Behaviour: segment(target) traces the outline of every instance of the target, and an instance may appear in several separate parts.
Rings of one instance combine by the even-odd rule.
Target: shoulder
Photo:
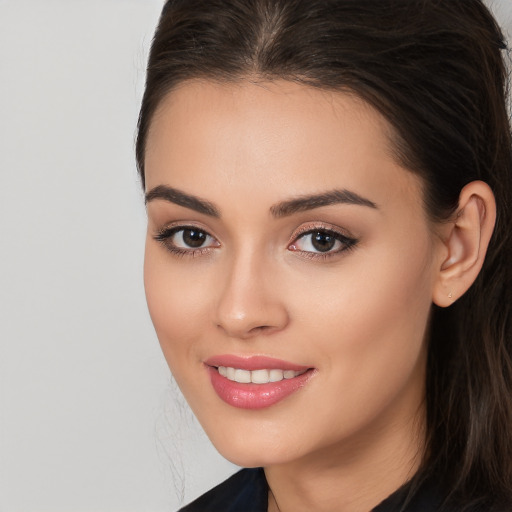
[[[404,512],[512,512],[512,507],[502,506],[481,501],[465,500],[449,501],[446,497],[446,492],[441,491],[442,487],[436,480],[431,478],[407,483],[401,488],[396,491],[378,506],[371,511],[374,512],[395,512],[399,511]]]
[[[268,488],[262,467],[252,469],[242,469],[222,483],[210,490],[188,505],[182,508],[179,512],[266,512],[268,504]]]

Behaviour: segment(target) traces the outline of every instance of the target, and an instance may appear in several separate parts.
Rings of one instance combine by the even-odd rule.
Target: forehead
[[[288,196],[341,187],[357,191],[363,187],[366,195],[377,194],[385,189],[388,194],[419,193],[420,181],[414,174],[400,167],[393,155],[393,131],[389,124],[377,111],[353,94],[327,91],[286,81],[263,83],[244,82],[221,84],[204,81],[185,82],[167,95],[154,116],[148,136],[146,155],[146,181],[148,190],[160,184],[169,184],[205,195],[244,191],[256,198],[261,191],[269,201],[279,201],[285,191]]]

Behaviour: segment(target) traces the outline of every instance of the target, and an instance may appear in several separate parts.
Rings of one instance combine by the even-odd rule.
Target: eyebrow
[[[288,216],[295,213],[336,204],[347,204],[365,206],[377,210],[377,206],[374,202],[346,189],[334,190],[314,195],[301,196],[296,198],[279,203],[271,207],[271,212],[273,216],[278,218]]]
[[[220,213],[217,207],[210,202],[165,185],[159,185],[149,191],[145,196],[145,202],[146,204],[155,199],[161,199],[196,211],[209,216],[218,218],[220,217]]]
[[[377,210],[377,205],[372,201],[361,196],[354,192],[344,189],[341,190],[333,190],[318,194],[302,196],[281,202],[271,206],[270,211],[273,216],[277,218],[285,217],[295,213],[336,204],[348,204],[364,206]],[[145,200],[146,204],[156,199],[161,199],[215,218],[221,218],[219,209],[212,203],[204,199],[191,195],[167,185],[159,185],[149,191],[145,196]]]

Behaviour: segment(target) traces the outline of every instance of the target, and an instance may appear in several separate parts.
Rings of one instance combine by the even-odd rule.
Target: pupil
[[[330,250],[334,247],[336,240],[334,237],[329,235],[325,233],[318,232],[313,235],[312,240],[312,244],[316,250],[322,252],[326,252]]]
[[[206,239],[206,235],[204,232],[196,230],[188,229],[189,230],[184,230],[183,235],[183,239],[186,245],[190,247],[196,248],[201,247],[204,243]]]

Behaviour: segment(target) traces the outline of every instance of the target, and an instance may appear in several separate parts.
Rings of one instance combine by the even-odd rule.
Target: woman
[[[146,89],[140,114],[137,155],[148,211],[145,282],[148,305],[165,357],[184,395],[216,448],[229,460],[247,468],[182,510],[191,511],[491,511],[512,510],[511,256],[511,144],[505,100],[504,40],[498,27],[481,0],[169,0],[164,8],[150,54]]]

